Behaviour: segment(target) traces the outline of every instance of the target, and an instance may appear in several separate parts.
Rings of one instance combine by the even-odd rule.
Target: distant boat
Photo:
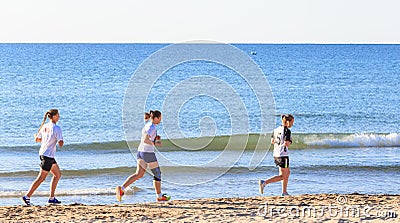
[[[255,51],[251,51],[251,55],[257,55],[257,52]]]

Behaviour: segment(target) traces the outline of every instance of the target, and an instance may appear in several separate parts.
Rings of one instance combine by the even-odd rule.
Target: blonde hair
[[[51,119],[54,116],[58,114],[58,110],[56,109],[51,109],[45,113],[44,116],[43,120],[37,132],[38,133],[39,133],[45,122],[47,118]]]

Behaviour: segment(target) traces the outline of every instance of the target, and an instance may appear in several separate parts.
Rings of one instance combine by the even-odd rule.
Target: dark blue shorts
[[[151,152],[142,152],[138,151],[137,155],[137,159],[141,159],[145,161],[147,163],[157,162],[157,157],[156,159],[155,153]]]

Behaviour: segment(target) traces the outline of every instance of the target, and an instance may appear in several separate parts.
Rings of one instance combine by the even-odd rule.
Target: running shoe
[[[30,206],[31,205],[30,200],[31,199],[26,196],[23,196],[21,199],[24,203],[26,206]]]
[[[157,202],[169,201],[171,198],[172,197],[165,194],[163,194],[162,197],[158,198],[160,197],[157,198]]]
[[[55,198],[51,199],[48,200],[48,204],[61,204],[61,201],[58,200],[54,197]]]
[[[265,181],[263,180],[259,180],[258,185],[259,183],[259,190],[260,194],[263,194],[265,185]]]
[[[117,186],[116,189],[116,195],[117,201],[121,202],[122,200],[122,196],[124,195],[124,191],[123,191],[121,186]]]
[[[291,196],[287,193],[282,193],[281,196]]]

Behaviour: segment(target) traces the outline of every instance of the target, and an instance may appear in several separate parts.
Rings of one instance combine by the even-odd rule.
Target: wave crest
[[[398,133],[342,133],[299,133],[291,135],[294,140],[289,149],[328,148],[352,148],[357,147],[361,148],[366,147],[400,147],[400,134]],[[214,137],[189,138],[175,139],[173,140],[163,139],[163,147],[158,149],[163,152],[174,151],[188,151],[188,149],[182,148],[176,145],[190,145],[197,148],[197,145],[208,145],[203,148],[197,149],[197,151],[220,151],[224,150],[229,141],[234,145],[238,142],[237,145],[242,145],[242,141],[248,139],[245,150],[253,150],[261,137],[271,137],[268,135],[263,135],[252,133],[247,139],[247,135],[218,136]],[[126,141],[118,141],[116,142],[99,142],[79,144],[70,144],[63,147],[63,151],[90,151],[94,153],[102,153],[125,152],[129,150],[128,146]],[[0,151],[37,152],[40,146],[14,146],[0,147]],[[135,147],[131,148],[132,152],[136,152],[139,141],[129,143]],[[234,146],[229,149],[243,150],[243,148]],[[263,149],[269,149],[270,144],[265,144]]]

